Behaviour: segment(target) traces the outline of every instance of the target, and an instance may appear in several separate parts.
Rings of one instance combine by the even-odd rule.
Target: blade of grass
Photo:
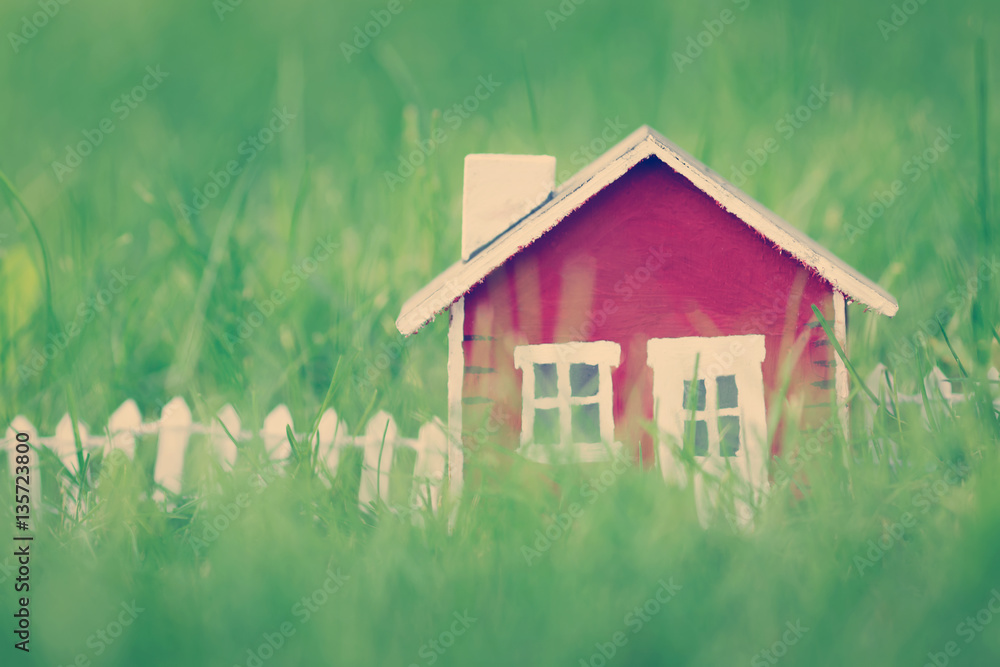
[[[303,458],[301,449],[301,445],[295,437],[290,425],[286,425],[286,435],[292,450],[292,454],[297,464],[297,468],[301,468],[301,464],[303,463]]]
[[[368,405],[363,413],[361,418],[358,423],[358,427],[361,428],[366,424],[368,419],[372,413],[376,404],[378,396],[378,392],[379,391],[375,390],[371,399]]]
[[[979,178],[980,183],[978,201],[985,249],[991,247],[992,230],[990,225],[991,217],[990,175],[989,165],[988,132],[989,105],[987,69],[988,63],[986,42],[982,36],[978,38],[975,49],[975,70],[977,93],[977,122],[979,138],[978,146]]]
[[[54,311],[51,282],[51,274],[48,250],[36,221],[25,203],[16,189],[5,174],[0,170],[0,182],[3,186],[7,197],[14,200],[21,209],[31,228],[38,243],[42,257],[46,294],[46,308],[49,320],[46,328],[47,332],[52,331],[58,326],[58,320]]]
[[[342,357],[338,357],[325,397],[310,429],[310,437],[316,433],[323,415],[329,407],[332,401],[341,366]]]
[[[820,323],[828,339],[834,347],[838,355],[844,363],[850,374],[874,404],[879,407],[882,407],[879,400],[867,386],[853,365],[847,357],[843,349],[837,340],[828,322],[814,303],[812,310]]]
[[[521,54],[521,58],[522,72],[524,80],[531,122],[532,129],[536,139],[539,149],[543,151],[544,143],[541,131],[537,106],[531,83],[531,79],[528,67],[526,52],[522,45]]]
[[[166,383],[170,392],[180,391],[192,377],[202,350],[205,319],[209,302],[216,284],[219,269],[226,257],[229,240],[237,221],[242,219],[249,191],[247,178],[242,178],[237,181],[223,209],[208,253],[208,257],[199,282],[194,303],[182,339],[183,343],[178,345],[174,360],[168,371]]]
[[[77,481],[82,493],[85,477],[85,469],[86,457],[79,431],[75,396],[71,388],[67,384],[66,389],[66,395],[67,403],[73,434],[78,468],[77,477]]]
[[[897,386],[886,367],[883,371],[885,376],[887,386],[891,394],[894,415],[901,440],[903,435],[900,405],[899,400]]]
[[[380,485],[381,479],[381,470],[382,458],[384,450],[386,437],[389,425],[389,421],[387,420],[383,433],[377,462],[376,475],[376,503],[381,499]]]
[[[942,336],[948,348],[956,362],[963,377],[968,378],[969,376],[965,368],[954,349],[943,327],[939,321],[938,325]]]
[[[304,167],[295,201],[294,203],[290,222],[288,244],[288,263],[292,264],[295,258],[292,255],[297,240],[300,217],[309,193],[311,170],[311,159],[307,159]]]
[[[940,427],[937,418],[937,414],[933,409],[926,388],[926,377],[930,372],[925,373],[923,364],[922,363],[923,355],[918,354],[914,357],[918,365],[918,383],[923,403],[924,410],[928,416],[928,420],[930,424],[935,432],[940,432]]]

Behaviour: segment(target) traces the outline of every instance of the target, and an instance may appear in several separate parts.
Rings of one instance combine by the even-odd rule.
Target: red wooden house
[[[767,417],[777,407],[805,428],[830,418],[831,391],[845,404],[848,374],[810,309],[815,304],[832,325],[840,344],[846,349],[846,303],[857,302],[890,317],[899,309],[893,297],[653,130],[645,125],[555,190],[555,159],[548,156],[469,155],[465,163],[462,258],[406,302],[396,323],[402,334],[412,335],[441,311],[450,310],[449,355],[449,478],[461,486],[464,452],[492,441],[533,460],[601,461],[621,450],[646,462],[657,461],[667,477],[681,473],[672,448],[685,437],[705,470],[736,470],[757,488],[766,477],[766,456],[780,447],[780,429],[769,438]]]

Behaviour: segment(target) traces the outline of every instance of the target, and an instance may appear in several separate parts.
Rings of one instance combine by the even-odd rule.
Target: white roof
[[[899,309],[894,297],[798,230],[648,126],[642,126],[581,171],[558,187],[546,202],[481,248],[466,261],[456,262],[408,300],[403,306],[396,323],[401,333],[408,335],[416,332],[520,250],[531,244],[644,159],[656,156],[728,211],[829,282],[835,290],[881,314],[892,317]]]

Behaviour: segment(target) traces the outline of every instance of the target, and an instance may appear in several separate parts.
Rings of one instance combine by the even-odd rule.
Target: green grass
[[[984,373],[999,362],[997,275],[969,282],[995,255],[999,49],[994,40],[1000,6],[986,0],[928,2],[885,40],[876,24],[894,11],[890,2],[680,3],[583,3],[553,31],[545,14],[559,3],[411,3],[348,63],[340,45],[387,3],[245,2],[219,17],[211,2],[70,2],[15,53],[7,39],[38,6],[21,0],[0,7],[0,174],[0,424],[22,413],[46,435],[67,411],[97,430],[127,397],[151,420],[175,394],[185,397],[200,422],[231,402],[250,427],[283,402],[300,426],[313,423],[339,364],[330,400],[342,418],[358,429],[374,408],[393,413],[406,436],[446,408],[446,325],[441,320],[404,342],[393,327],[401,302],[459,256],[462,159],[469,152],[549,153],[558,157],[561,176],[583,166],[582,149],[612,120],[655,127],[727,178],[772,136],[780,147],[741,187],[895,294],[901,311],[892,321],[851,307],[849,354],[861,375],[885,361],[908,394],[935,363],[980,398],[924,428],[918,413],[877,422],[901,446],[902,465],[873,464],[862,436],[835,439],[797,469],[796,483],[778,486],[748,535],[719,519],[702,529],[689,490],[667,488],[656,475],[629,470],[591,503],[586,472],[556,471],[565,493],[556,499],[510,481],[465,497],[450,535],[446,516],[426,517],[422,527],[382,512],[376,522],[358,517],[348,474],[326,487],[311,469],[267,471],[249,449],[234,472],[219,471],[196,441],[183,498],[170,512],[148,499],[151,442],[141,443],[135,463],[94,460],[89,476],[68,483],[86,501],[79,517],[60,514],[55,463],[46,463],[47,509],[39,518],[32,573],[33,640],[30,657],[3,646],[3,664],[71,665],[78,653],[106,665],[247,665],[247,652],[287,621],[296,631],[265,665],[431,664],[424,646],[466,611],[477,619],[434,664],[580,664],[623,629],[629,641],[608,664],[748,665],[798,621],[810,629],[780,661],[790,665],[921,665],[954,639],[961,651],[948,664],[990,665],[1000,653],[1000,624],[988,625],[968,643],[956,626],[985,607],[1000,580],[998,427]],[[728,7],[735,21],[681,73],[672,55]],[[448,136],[402,184],[390,189],[384,176],[438,127]],[[575,501],[586,509],[530,566],[522,549]],[[52,165],[107,117],[115,128],[61,181]],[[624,617],[671,579],[683,588],[634,635]],[[100,657],[87,640],[133,602],[145,610]],[[240,145],[285,106],[296,117],[249,163]],[[852,244],[848,226],[899,178],[906,191]],[[330,568],[350,577],[304,624],[292,607],[323,584]],[[834,95],[789,137],[775,125],[824,84]],[[456,126],[448,111],[490,74],[502,85]],[[183,211],[231,159],[246,168],[201,210]],[[158,65],[168,75],[125,115],[117,101]],[[907,171],[944,128],[959,136],[927,170]],[[858,560],[910,512],[902,538],[862,572]],[[246,505],[218,539],[194,542],[243,492]],[[244,339],[248,318],[277,289],[284,300]],[[91,301],[111,286],[115,270],[134,277],[105,307]],[[1,569],[3,633],[11,620],[12,579]],[[60,335],[67,341],[35,374],[23,372]],[[337,246],[313,271],[304,263],[321,241]],[[405,349],[385,370],[373,366],[386,345]],[[0,491],[4,514],[11,505],[7,484]]]

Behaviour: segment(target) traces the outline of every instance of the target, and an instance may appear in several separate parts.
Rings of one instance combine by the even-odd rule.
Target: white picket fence
[[[926,402],[923,393],[904,394],[899,392],[893,374],[884,365],[878,364],[866,379],[866,385],[893,417],[899,415],[899,409],[905,405],[919,405],[925,427],[932,428],[935,422],[947,415],[935,412],[933,405],[951,407],[970,399],[970,395],[963,393],[955,393],[951,382],[940,368],[936,366],[923,379],[923,387],[927,397]],[[865,421],[867,432],[871,437],[871,451],[876,463],[886,449],[883,439],[875,436],[875,410],[868,407],[865,411]],[[995,397],[1000,389],[1000,372],[995,366],[987,372],[987,379]],[[897,443],[892,441],[889,454],[891,461],[898,462],[900,457]],[[993,400],[994,409],[1000,410],[1000,396]],[[929,415],[927,408],[928,401],[933,408]]]
[[[268,413],[258,434],[244,429],[235,408],[227,404],[218,413],[218,420],[208,425],[193,422],[191,410],[182,398],[176,397],[164,406],[159,420],[144,423],[136,402],[128,399],[110,416],[105,430],[91,433],[86,424],[77,421],[78,438],[86,452],[118,450],[134,460],[137,437],[158,436],[154,475],[155,483],[173,493],[180,493],[185,459],[191,435],[206,435],[212,450],[224,467],[231,468],[236,462],[238,449],[233,439],[242,443],[259,436],[271,461],[284,461],[292,455],[285,427],[290,428],[297,442],[304,440],[309,434],[296,431],[290,410],[283,404]],[[366,510],[377,498],[389,503],[390,474],[397,447],[412,448],[416,456],[410,505],[413,510],[423,507],[427,498],[435,511],[439,505],[447,458],[447,437],[445,428],[437,417],[422,427],[416,438],[400,437],[394,418],[384,412],[378,412],[369,421],[362,435],[354,436],[333,409],[327,409],[318,423],[319,457],[325,462],[331,478],[336,474],[342,456],[350,447],[364,450],[358,504]],[[68,414],[59,421],[52,436],[40,436],[34,426],[23,416],[15,417],[7,431],[0,450],[7,449],[11,474],[16,470],[16,434],[26,432],[33,447],[45,446],[58,456],[73,475],[78,473],[76,442],[72,420]],[[30,455],[32,501],[37,508],[41,497],[37,455],[33,450]],[[162,501],[166,495],[157,490],[155,497]]]
[[[190,408],[182,398],[176,397],[163,407],[160,419],[144,423],[136,402],[128,399],[112,414],[104,430],[92,433],[84,422],[76,423],[79,439],[85,451],[108,453],[115,449],[134,460],[137,437],[158,436],[153,479],[160,487],[174,493],[180,493],[185,459],[191,435],[204,435],[223,466],[231,468],[236,461],[238,449],[233,441],[246,442],[259,436],[272,462],[290,458],[292,452],[285,428],[290,428],[298,442],[309,434],[296,431],[290,410],[281,404],[267,415],[258,434],[243,428],[240,417],[230,404],[218,411],[218,419],[207,425],[194,422]],[[319,455],[332,476],[336,475],[342,455],[351,447],[363,450],[359,506],[369,509],[377,498],[389,504],[390,475],[397,448],[411,448],[416,454],[409,506],[414,509],[423,507],[428,498],[434,511],[439,507],[447,460],[447,433],[441,421],[436,418],[421,427],[416,438],[401,437],[393,418],[385,412],[378,412],[369,421],[362,435],[354,436],[333,409],[328,409],[318,422]],[[68,414],[59,421],[52,436],[39,436],[36,428],[23,416],[16,417],[7,430],[0,449],[8,452],[11,474],[16,470],[16,434],[26,432],[33,447],[44,446],[58,456],[72,474],[79,472],[73,423]],[[923,419],[928,427],[943,415],[929,415],[922,393],[904,394],[893,390],[894,378],[881,363],[868,376],[866,384],[894,417],[905,404],[919,405]],[[923,379],[924,388],[932,405],[944,403],[951,407],[968,399],[968,395],[955,393],[951,383],[940,369],[936,367]],[[871,452],[877,462],[886,449],[886,444],[875,433],[875,410],[865,409],[865,422],[871,441]],[[37,508],[41,497],[37,452],[31,451],[30,456],[32,502]],[[995,395],[1000,389],[1000,371],[992,367],[987,376]],[[898,443],[890,442],[890,460],[899,461]],[[166,494],[156,491],[155,497],[162,501]],[[995,398],[994,407],[1000,411],[1000,398]]]

